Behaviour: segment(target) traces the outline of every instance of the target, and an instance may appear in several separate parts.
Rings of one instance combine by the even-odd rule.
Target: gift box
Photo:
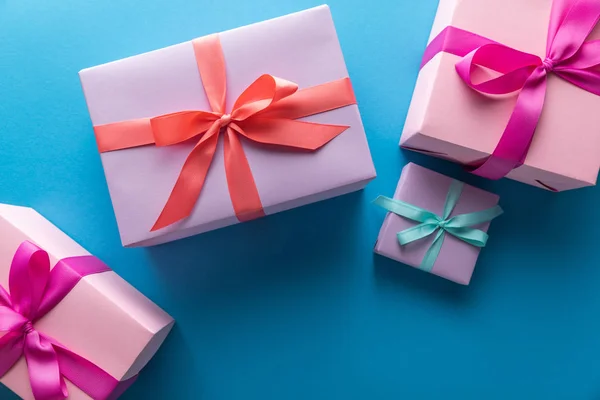
[[[125,246],[155,245],[359,190],[376,176],[361,119],[329,9],[322,6],[301,12],[205,37],[81,71],[80,76],[94,129],[122,241]]]
[[[106,266],[32,209],[0,204],[0,231],[2,238],[0,247],[0,381],[23,399],[45,400],[62,398],[75,399],[115,399],[130,385],[159,348],[174,324],[172,318]]]
[[[596,25],[600,11],[600,3],[583,0],[440,0],[439,6],[400,143],[402,147],[461,163],[487,177],[495,179],[504,176],[531,185],[554,191],[573,189],[596,184],[600,162],[600,135],[596,134],[600,121],[600,75],[598,71],[600,43],[592,40],[600,38],[600,29]],[[478,168],[491,159],[485,172]]]
[[[390,211],[384,221],[374,250],[378,254],[434,274],[463,285],[469,285],[481,248],[485,246],[488,238],[487,232],[491,220],[502,214],[502,209],[498,206],[499,196],[463,183],[415,164],[410,163],[404,167],[393,199],[381,196],[374,203]]]

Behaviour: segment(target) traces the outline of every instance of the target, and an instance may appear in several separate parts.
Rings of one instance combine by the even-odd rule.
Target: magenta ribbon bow
[[[590,41],[586,40],[600,19],[600,0],[554,0],[549,27],[546,57],[542,59],[535,55],[519,51],[470,32],[450,26],[440,33],[430,44],[426,50],[421,67],[428,63],[437,53],[444,52],[463,57],[456,67],[458,75],[472,89],[489,95],[500,95],[520,91],[516,105],[508,124],[497,146],[491,156],[473,166],[472,173],[492,179],[499,179],[505,176],[513,169],[523,164],[529,149],[542,112],[545,99],[548,73],[552,73],[565,80],[593,94],[600,95],[600,72],[596,67],[600,66],[600,40]],[[488,68],[501,74],[497,77],[480,83],[474,83],[472,79],[473,72],[477,66]]]
[[[35,329],[35,323],[61,302],[83,277],[111,270],[98,259],[92,256],[76,257],[60,260],[51,271],[48,254],[36,245],[27,241],[22,243],[16,252],[11,265],[9,280],[10,294],[0,285],[0,332],[5,332],[4,336],[0,337],[0,377],[5,375],[23,355],[26,359],[32,391],[36,400],[55,400],[68,398],[65,378],[95,399],[106,399],[113,393],[120,382],[94,364],[69,350],[54,340]]]

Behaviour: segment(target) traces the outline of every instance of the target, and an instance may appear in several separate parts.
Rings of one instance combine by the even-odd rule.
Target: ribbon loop
[[[429,211],[403,201],[380,196],[374,201],[375,204],[398,216],[422,223],[397,233],[398,242],[402,246],[423,239],[435,233],[436,235],[433,242],[426,252],[419,268],[428,272],[432,270],[441,250],[445,235],[447,233],[473,246],[484,247],[488,239],[487,233],[471,227],[493,220],[504,212],[498,205],[488,209],[476,212],[450,217],[461,195],[464,186],[462,182],[453,180],[448,191],[444,207],[444,216],[439,216]]]
[[[576,54],[584,43],[600,19],[600,3],[596,0],[572,0],[568,1],[560,0],[554,0],[551,18],[560,18],[560,22],[556,21],[550,24],[549,31],[549,38],[547,52],[547,56],[555,60],[565,61]]]
[[[456,237],[458,237],[463,241],[471,245],[478,247],[484,247],[487,243],[489,236],[487,233],[480,230],[475,229],[471,229],[467,227],[453,227],[447,226],[446,231]]]
[[[463,58],[456,66],[457,73],[466,84],[473,89],[483,93],[498,95],[511,93],[522,89],[534,70],[539,66],[542,65],[542,61],[539,57],[524,53],[499,44],[487,44],[473,51]],[[501,73],[501,75],[478,84],[473,83],[473,77],[476,67],[483,67]]]
[[[43,296],[46,285],[50,272],[50,263],[48,254],[29,242],[25,242],[20,245],[12,262],[9,277],[9,282],[10,294],[15,311],[29,319],[33,318]]]
[[[242,121],[258,113],[267,109],[275,103],[294,94],[298,89],[298,85],[292,82],[266,74],[260,77],[249,86],[238,98],[233,106],[232,117],[237,121]]]

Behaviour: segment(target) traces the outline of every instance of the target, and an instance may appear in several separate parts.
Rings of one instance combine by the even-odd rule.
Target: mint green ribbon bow
[[[447,195],[443,216],[439,216],[422,208],[397,200],[382,196],[377,197],[374,203],[393,213],[420,223],[420,224],[397,233],[399,243],[403,246],[407,244],[424,238],[436,233],[435,239],[425,255],[419,268],[430,273],[441,250],[446,233],[450,234],[465,242],[478,247],[484,247],[488,239],[488,234],[480,230],[471,227],[485,222],[489,222],[504,212],[499,205],[482,211],[459,215],[449,218],[461,195],[464,186],[462,182],[453,180]]]

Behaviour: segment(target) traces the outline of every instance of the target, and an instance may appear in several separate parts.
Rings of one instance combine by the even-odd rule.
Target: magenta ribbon
[[[110,271],[108,267],[98,259],[92,256],[86,256],[63,259],[51,270],[49,256],[46,252],[33,243],[26,241],[19,246],[12,261],[9,278],[10,294],[0,285],[0,332],[7,332],[0,339],[0,377],[5,375],[23,355],[26,360],[32,391],[36,400],[53,400],[66,399],[68,394],[64,378],[68,380],[94,399],[107,399],[119,385],[119,381],[97,366],[35,329],[34,324],[56,306],[78,283],[85,276]]]
[[[529,150],[535,131],[540,119],[545,99],[548,73],[552,73],[584,90],[600,96],[600,72],[596,67],[600,66],[600,40],[590,41],[586,40],[600,19],[600,0],[554,0],[552,10],[548,34],[546,58],[542,60],[540,57],[514,49],[473,33],[450,26],[440,33],[427,47],[421,67],[425,65],[439,53],[444,52],[456,55],[463,58],[456,65],[456,70],[461,79],[471,88],[479,92],[492,95],[500,95],[520,91],[515,108],[498,144],[492,154],[484,160],[473,165],[470,170],[477,175],[492,179],[499,179],[505,176],[513,169],[523,164]],[[484,67],[500,73],[498,77],[479,83],[474,83],[472,78],[475,67]]]

